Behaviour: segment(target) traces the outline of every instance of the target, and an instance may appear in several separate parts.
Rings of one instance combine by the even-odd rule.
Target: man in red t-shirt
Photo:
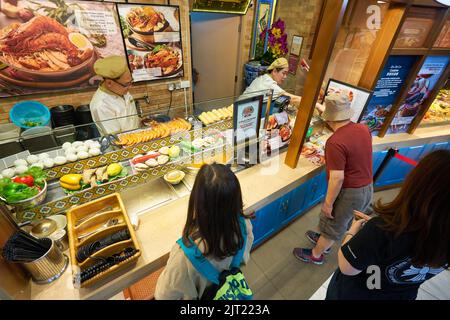
[[[353,114],[350,104],[348,92],[343,91],[339,93],[332,93],[325,98],[325,111],[322,116],[334,133],[327,141],[325,148],[325,154],[328,188],[324,203],[322,205],[319,226],[320,233],[309,230],[306,234],[307,238],[316,245],[313,249],[295,248],[293,254],[300,260],[306,262],[312,262],[316,264],[323,264],[324,260],[323,253],[328,253],[334,242],[340,240],[349,228],[353,218],[353,210],[365,211],[371,203],[373,195],[372,152],[372,138],[367,125],[353,123],[350,119]]]

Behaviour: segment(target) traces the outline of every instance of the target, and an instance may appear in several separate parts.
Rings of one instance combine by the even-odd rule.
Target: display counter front
[[[125,206],[129,214],[137,214],[139,218],[139,226],[135,233],[141,249],[141,255],[136,264],[121,272],[90,287],[77,289],[73,286],[72,271],[70,264],[60,279],[46,285],[38,285],[31,282],[31,299],[105,299],[110,298],[141,279],[164,266],[172,247],[181,234],[185,223],[189,196],[189,181],[184,190],[167,190],[172,195],[170,200],[156,204],[151,192],[141,192],[149,189],[161,191],[161,185],[156,180],[146,184],[142,184],[134,188],[128,188],[121,191]],[[318,166],[302,156],[296,169],[292,169],[284,164],[285,151],[261,163],[236,173],[241,185],[246,214],[255,213],[252,221],[255,238],[255,248],[292,221],[322,200],[326,192],[324,165]],[[419,128],[413,135],[405,134],[397,134],[373,139],[374,153],[374,171],[379,166],[388,148],[396,148],[417,160],[427,153],[439,148],[450,149],[450,124],[429,128]],[[403,176],[391,181],[385,180],[386,184],[400,182],[411,169],[406,167],[399,171]]]

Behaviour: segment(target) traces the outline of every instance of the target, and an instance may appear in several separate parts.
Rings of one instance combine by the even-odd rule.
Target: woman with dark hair
[[[414,300],[422,283],[449,267],[450,258],[450,150],[438,150],[424,157],[406,179],[398,195],[391,203],[382,204],[379,200],[374,209],[380,215],[367,221],[363,220],[354,221],[352,226],[346,234],[338,254],[339,267],[334,274],[328,287],[327,299],[379,299]]]
[[[250,252],[253,242],[252,225],[243,213],[243,206],[241,190],[238,179],[230,169],[224,165],[219,164],[203,165],[198,173],[190,196],[187,217],[182,236],[183,245],[190,248],[192,239],[209,262],[220,272],[228,269],[234,256],[245,245],[243,260],[245,264],[249,260]],[[175,300],[180,299],[189,300],[201,298],[205,290],[212,284],[195,269],[179,245],[175,244],[171,250],[168,262],[157,283],[155,294],[155,299],[166,299]],[[243,235],[240,227],[241,223],[245,224],[247,236]]]

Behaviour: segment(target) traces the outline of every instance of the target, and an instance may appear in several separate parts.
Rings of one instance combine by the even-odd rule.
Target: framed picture
[[[243,143],[247,139],[251,140],[259,137],[259,131],[261,123],[261,115],[264,95],[259,95],[248,98],[235,101],[233,105],[234,116],[233,119],[233,127],[235,134],[235,143],[238,144]]]
[[[10,10],[4,10],[0,12],[0,29],[5,30],[29,27],[30,32],[11,34],[8,43],[3,44],[0,50],[0,81],[3,85],[0,91],[0,98],[6,98],[10,97],[59,91],[64,92],[95,88],[99,85],[92,67],[99,58],[116,55],[125,56],[125,52],[120,30],[120,25],[116,10],[116,4],[97,1],[87,1],[65,0],[54,1],[46,0],[35,1],[31,0],[21,0],[16,7],[10,6],[27,13],[19,16],[15,10],[13,15]],[[53,31],[44,30],[46,25],[51,27]],[[42,30],[45,38],[40,38]]]
[[[132,73],[133,82],[137,82],[182,77],[184,73],[182,44],[181,39],[181,30],[179,12],[179,6],[171,5],[124,4],[117,4],[117,8],[120,19],[123,39],[126,50],[129,66]],[[156,22],[151,24],[144,22],[149,20]]]
[[[255,16],[252,41],[251,60],[262,56],[266,52],[268,44],[268,33],[263,34],[264,30],[268,30],[270,28],[274,18],[275,9],[277,0],[256,0]]]
[[[351,103],[351,109],[355,112],[350,120],[356,123],[360,121],[364,111],[371,97],[373,92],[362,88],[358,87],[330,78],[325,91],[326,95],[330,94],[332,92],[337,92],[347,90],[349,95],[349,99]]]
[[[289,73],[295,75],[298,67],[299,61],[300,60],[299,56],[292,54],[290,54],[288,58],[289,69]]]
[[[294,35],[292,39],[291,49],[290,53],[291,55],[300,56],[302,46],[303,42],[303,38],[302,36]]]
[[[194,0],[192,8],[192,12],[202,12],[223,13],[236,14],[245,15],[249,7],[251,0]]]

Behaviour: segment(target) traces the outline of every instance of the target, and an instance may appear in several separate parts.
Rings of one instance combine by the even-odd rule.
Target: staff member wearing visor
[[[96,74],[104,78],[98,89],[91,100],[90,107],[92,117],[102,135],[122,132],[138,128],[140,122],[138,117],[135,103],[129,91],[132,83],[132,77],[126,62],[125,57],[119,56],[111,56],[96,61],[94,65],[94,70]]]
[[[282,95],[287,96],[291,98],[291,103],[294,105],[299,106],[302,97],[288,93],[279,86],[284,82],[287,77],[289,70],[289,65],[287,59],[283,58],[277,58],[267,69],[267,73],[260,76],[253,80],[251,84],[247,87],[243,94],[243,95],[249,95],[253,93],[257,93],[263,90],[273,89],[273,96],[275,99]],[[321,112],[323,112],[324,108],[321,104],[317,103],[316,108]]]

